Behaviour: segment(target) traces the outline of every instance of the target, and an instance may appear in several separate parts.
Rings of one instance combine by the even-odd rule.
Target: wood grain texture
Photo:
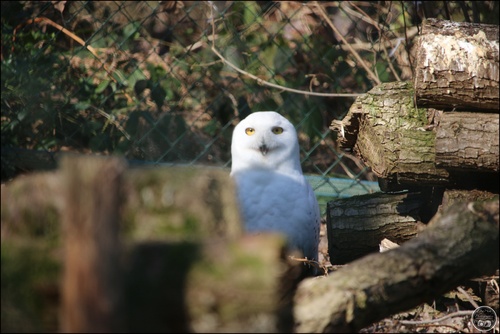
[[[417,39],[414,48],[416,48],[415,88],[417,105],[421,107],[431,107],[448,110],[490,111],[498,112],[499,100],[499,56],[498,25],[462,23],[432,19],[428,19],[423,22],[422,33]]]
[[[348,263],[370,253],[378,252],[380,241],[386,238],[399,244],[415,237],[423,226],[437,210],[441,198],[438,194],[433,202],[433,193],[428,192],[406,192],[402,193],[380,193],[356,196],[344,199],[340,199],[328,202],[327,211],[327,231],[330,262],[335,265]]]
[[[441,115],[439,123],[436,133],[436,165],[445,168],[455,170],[469,170],[477,172],[499,172],[499,114],[487,113],[455,112],[446,112]]]
[[[319,279],[307,279],[299,285],[295,298],[295,310],[296,332],[307,333],[330,332],[356,332],[372,323],[391,315],[414,307],[423,302],[427,302],[454,288],[466,280],[482,275],[493,274],[499,267],[499,231],[498,226],[499,208],[498,195],[490,200],[482,202],[463,202],[453,205],[434,217],[430,226],[417,237],[392,250],[381,253],[369,255],[352,262],[326,277]]]

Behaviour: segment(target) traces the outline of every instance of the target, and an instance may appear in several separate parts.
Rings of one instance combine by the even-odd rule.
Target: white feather
[[[303,175],[300,163],[300,153],[298,139],[295,127],[285,118],[276,112],[267,111],[252,113],[235,127],[233,134],[231,150],[232,158],[232,164],[231,175],[235,180],[240,207],[246,230],[252,232],[272,231],[284,234],[287,238],[290,249],[301,251],[305,257],[311,260],[318,260],[318,251],[320,220],[319,207],[313,190]],[[246,129],[253,129],[248,135]]]

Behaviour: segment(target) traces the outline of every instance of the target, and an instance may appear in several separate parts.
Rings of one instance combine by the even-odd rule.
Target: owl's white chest
[[[248,170],[238,172],[233,175],[236,183],[239,203],[246,230],[250,232],[272,231],[282,233],[287,237],[290,247],[299,249],[310,259],[316,259],[319,225],[319,217],[317,203],[312,190],[302,174],[287,175],[270,170]]]

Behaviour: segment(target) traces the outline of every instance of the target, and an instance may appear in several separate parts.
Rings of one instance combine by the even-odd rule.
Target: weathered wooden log
[[[123,295],[123,276],[120,264],[121,246],[119,238],[120,211],[122,200],[122,175],[125,168],[124,162],[117,159],[91,158],[82,159],[63,159],[62,165],[63,189],[65,202],[62,217],[64,244],[64,270],[62,284],[62,302],[60,325],[61,332],[76,333],[119,332],[125,330],[121,323],[124,314],[120,314]]]
[[[460,112],[445,112],[440,117],[439,124],[436,128],[436,166],[452,170],[464,171],[469,169],[473,172],[498,172],[499,168],[499,114]]]
[[[474,190],[468,190],[446,189],[443,194],[441,203],[438,209],[438,213],[441,213],[449,207],[457,203],[466,203],[474,201],[481,201],[488,200],[496,196],[494,193],[486,191]]]
[[[498,25],[493,25],[455,22],[433,19],[426,19],[422,24],[422,33],[417,38],[414,48],[416,48],[415,89],[416,100],[419,107],[430,107],[447,110],[493,111],[498,113],[499,101],[499,42],[498,38],[499,30]]]
[[[499,267],[499,204],[498,197],[484,202],[459,203],[452,206],[436,217],[434,222],[417,237],[392,250],[367,256],[355,261],[320,279],[307,279],[299,285],[295,298],[295,310],[296,332],[356,332],[369,325],[392,314],[412,308],[424,302],[428,302],[471,278],[494,273]]]
[[[124,222],[127,227],[126,233],[131,235],[135,241],[146,240],[200,240],[212,236],[231,238],[242,236],[243,231],[234,190],[234,186],[228,171],[220,169],[207,167],[193,167],[171,166],[173,167],[137,168],[130,168],[124,175],[126,185],[129,190],[127,194],[124,216]]]
[[[400,244],[415,237],[436,211],[441,201],[442,192],[438,193],[420,191],[391,194],[380,193],[356,196],[330,201],[327,205],[327,226],[328,246],[330,261],[333,265],[345,264],[373,252],[378,252],[380,242],[385,238]]]
[[[206,242],[169,242],[151,241],[138,243],[128,251],[126,269],[124,278],[126,282],[125,293],[126,303],[124,303],[126,328],[131,332],[208,332],[212,333],[225,332],[289,332],[293,329],[292,312],[292,296],[301,277],[302,264],[285,262],[282,256],[284,241],[283,236],[267,234],[266,235],[242,236],[228,241],[219,237],[207,238]]]
[[[355,196],[349,198],[334,200],[327,203],[327,218],[326,222],[328,241],[328,249],[331,263],[335,265],[346,264],[371,253],[379,251],[380,242],[384,239],[400,244],[415,237],[426,228],[427,224],[436,213],[440,213],[454,203],[490,199],[496,195],[487,191],[469,190],[447,190],[430,188],[417,191],[393,193],[379,193]]]
[[[332,121],[331,129],[340,133],[338,146],[347,150],[354,150],[379,178],[380,188],[384,191],[407,189],[416,186],[439,186],[470,189],[476,187],[490,189],[498,184],[498,173],[470,173],[470,168],[476,168],[477,172],[485,169],[483,160],[487,159],[489,172],[498,167],[498,151],[493,150],[499,134],[498,127],[483,124],[468,128],[468,137],[481,138],[481,142],[490,140],[486,147],[491,149],[473,151],[480,156],[477,160],[468,159],[468,164],[461,169],[457,167],[450,170],[436,163],[436,131],[452,137],[439,137],[443,144],[445,140],[456,141],[454,132],[439,130],[439,127],[449,125],[448,113],[430,109],[414,107],[412,83],[406,82],[393,82],[379,85],[356,99],[343,121]],[[498,122],[498,114],[482,114],[470,122],[484,121],[490,123]],[[439,113],[441,117],[434,117]],[[460,142],[466,140],[465,136]],[[439,121],[443,120],[443,126]]]
[[[304,267],[302,263],[284,260],[284,240],[281,235],[265,234],[261,235],[248,235],[229,243],[213,242],[204,243],[202,251],[202,260],[193,267],[186,282],[185,298],[190,317],[190,324],[193,331],[198,333],[229,332],[239,333],[274,332],[292,332],[294,324],[293,319],[293,297],[297,285],[301,279]]]

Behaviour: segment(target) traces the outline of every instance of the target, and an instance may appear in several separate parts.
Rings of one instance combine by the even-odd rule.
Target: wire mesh
[[[364,93],[381,82],[411,80],[411,47],[422,19],[428,17],[498,24],[498,3],[494,1],[402,2],[359,2],[189,1],[55,1],[49,2],[11,1],[2,3],[2,90],[1,123],[2,149],[25,149],[49,152],[71,151],[121,155],[133,162],[195,164],[229,167],[231,132],[236,123],[254,110],[275,110],[296,124],[299,135],[303,170],[314,188],[322,206],[330,199],[377,191],[376,177],[355,157],[338,149],[335,144],[336,134],[329,129],[330,122],[344,117],[357,94]],[[2,181],[37,167],[2,154]]]

